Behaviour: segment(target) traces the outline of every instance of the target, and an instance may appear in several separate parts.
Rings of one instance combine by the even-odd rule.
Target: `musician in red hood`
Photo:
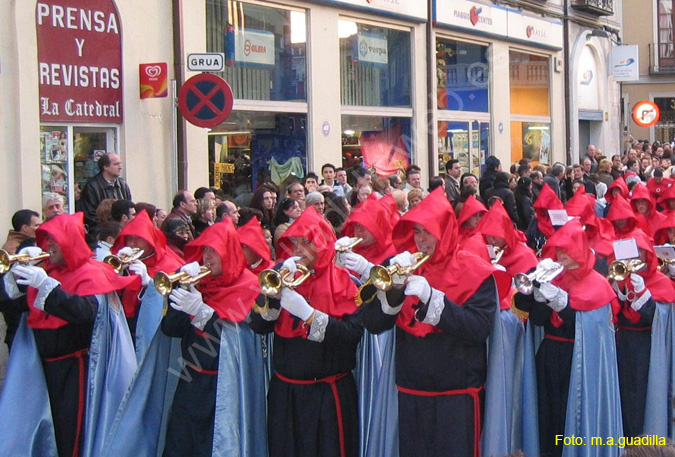
[[[484,204],[472,195],[465,200],[460,211],[458,219],[458,245],[460,248],[470,252],[480,257],[489,262],[491,260],[487,248],[485,241],[478,228],[480,220],[488,211]]]
[[[636,239],[640,259],[647,265],[636,272],[627,275],[626,279],[610,281],[621,306],[618,319],[616,338],[624,433],[628,437],[636,437],[643,434],[647,389],[649,378],[651,343],[651,329],[656,303],[665,303],[670,308],[675,300],[675,292],[672,281],[658,270],[658,259],[653,249],[653,240],[640,230],[635,230],[630,237]]]
[[[328,456],[355,457],[359,455],[359,424],[356,387],[352,371],[356,364],[356,351],[363,334],[363,326],[356,312],[357,308],[355,298],[359,290],[347,270],[335,264],[335,237],[332,226],[311,206],[287,229],[278,241],[278,256],[285,260],[277,267],[296,273],[298,263],[312,272],[302,284],[292,288],[283,287],[279,298],[260,296],[255,312],[250,314],[251,328],[260,335],[274,332],[273,363],[275,372],[270,382],[268,396],[269,456]]]
[[[453,210],[442,188],[438,188],[414,208],[404,215],[394,229],[393,242],[401,253],[390,259],[389,263],[409,268],[416,261],[411,252],[422,252],[431,258],[408,278],[393,274],[394,287],[386,293],[378,290],[376,300],[364,303],[360,311],[367,329],[377,334],[396,326],[396,383],[399,394],[399,455],[480,456],[481,415],[486,375],[486,342],[498,307],[497,298],[498,289],[506,293],[510,284],[510,278],[473,254],[457,249],[457,222]]]
[[[271,250],[265,238],[260,221],[255,215],[251,220],[237,229],[237,233],[246,259],[247,267],[251,272],[257,276],[263,271],[273,266]]]
[[[612,204],[617,196],[621,196],[625,199],[630,199],[630,193],[627,185],[623,177],[617,177],[614,181],[608,188],[605,195],[605,199],[607,203],[605,207],[604,216],[607,217],[608,212]]]
[[[662,193],[661,198],[659,202],[663,210],[663,214],[667,215],[675,211],[675,185],[671,185]]]
[[[554,191],[546,184],[544,184],[538,198],[533,205],[535,212],[535,216],[532,221],[526,232],[527,241],[527,245],[534,250],[538,257],[540,256],[547,239],[553,235],[555,230],[550,218],[548,211],[564,209],[563,204]]]
[[[575,218],[563,226],[549,239],[544,249],[544,258],[538,268],[554,269],[553,261],[558,262],[564,269],[555,279],[534,284],[534,293],[530,295],[515,294],[515,304],[518,309],[529,313],[529,323],[544,327],[545,336],[536,355],[536,362],[538,393],[540,449],[542,456],[561,456],[563,447],[562,442],[556,440],[556,436],[564,435],[573,353],[575,342],[575,323],[577,311],[589,311],[600,308],[610,303],[616,308],[616,296],[605,278],[594,270],[595,257],[589,246],[587,237],[579,221]]]
[[[220,338],[224,322],[235,323],[241,337],[254,336],[245,321],[260,291],[256,276],[247,270],[245,257],[232,221],[228,219],[206,228],[199,238],[187,244],[185,248],[186,259],[190,262],[182,267],[182,271],[193,277],[200,273],[200,263],[212,272],[199,281],[198,285],[187,288],[174,288],[169,297],[169,306],[161,324],[161,331],[168,336],[181,339],[182,359],[186,361],[185,369],[189,376],[181,376],[175,394],[167,431],[163,457],[194,456],[206,457],[212,455],[216,401],[216,391],[219,382],[232,382],[236,385],[237,381],[219,376]],[[243,354],[239,364],[249,357],[253,358],[255,354]],[[233,395],[247,395],[246,390],[238,393],[232,385]],[[210,347],[209,351],[194,349]]]
[[[633,231],[637,229],[641,229],[646,232],[649,230],[644,219],[639,221],[629,202],[621,196],[617,195],[614,200],[607,215],[606,219],[610,221],[614,227],[614,240],[630,238]]]
[[[648,232],[644,232],[649,236],[653,236],[658,229],[666,216],[656,210],[656,203],[646,186],[642,184],[639,184],[634,187],[630,202],[632,207],[635,212],[636,216],[640,221],[640,225],[648,227]]]
[[[33,257],[41,251],[46,251],[50,257],[39,266],[14,264],[9,272],[3,276],[3,287],[0,307],[15,306],[28,313],[27,324],[32,329],[38,353],[41,358],[50,404],[59,456],[78,456],[84,441],[84,416],[88,374],[92,368],[87,369],[88,355],[95,321],[99,306],[109,306],[99,298],[105,296],[110,306],[119,309],[121,305],[115,293],[139,281],[136,277],[119,277],[110,266],[92,259],[93,254],[85,240],[82,212],[71,215],[59,215],[42,224],[36,231],[36,239],[38,247],[25,248],[24,252]],[[26,294],[16,284],[28,287]],[[91,363],[105,363],[105,359]],[[111,384],[108,389],[116,389]]]

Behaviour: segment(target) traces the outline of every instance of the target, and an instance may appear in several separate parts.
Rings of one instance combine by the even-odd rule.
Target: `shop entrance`
[[[445,168],[445,163],[452,159],[459,160],[463,173],[469,172],[479,177],[483,170],[486,158],[489,154],[490,134],[490,122],[474,120],[475,121],[440,121],[438,127],[438,157],[439,171],[444,174]]]

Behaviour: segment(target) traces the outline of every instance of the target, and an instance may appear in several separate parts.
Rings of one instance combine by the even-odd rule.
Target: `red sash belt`
[[[73,452],[72,457],[78,457],[79,453],[79,446],[82,429],[84,411],[85,393],[85,358],[89,352],[89,348],[85,348],[65,355],[56,357],[43,359],[44,362],[48,363],[62,361],[71,358],[78,358],[79,373],[78,406],[77,426]]]
[[[574,343],[574,339],[556,336],[555,335],[545,334],[545,338],[556,341],[563,342]]]
[[[410,395],[430,397],[460,395],[468,395],[472,398],[474,411],[474,457],[480,457],[480,442],[481,426],[480,403],[479,394],[484,388],[483,386],[479,387],[471,387],[464,389],[452,390],[436,392],[428,391],[421,391],[402,387],[397,385],[398,391]]]
[[[196,372],[201,374],[214,375],[218,375],[218,370],[207,370],[191,365],[185,365],[189,368]]]
[[[341,457],[346,457],[344,438],[344,427],[340,401],[336,383],[339,380],[349,375],[349,373],[343,373],[329,376],[324,378],[311,380],[300,380],[288,378],[275,371],[275,375],[281,380],[290,384],[307,385],[325,383],[330,385],[334,398],[336,409],[340,448],[340,453]]]
[[[651,331],[651,326],[639,327],[622,326],[618,326],[618,329],[622,330],[635,331]]]

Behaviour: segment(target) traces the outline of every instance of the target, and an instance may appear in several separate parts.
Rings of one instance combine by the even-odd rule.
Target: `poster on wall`
[[[114,0],[42,0],[37,3],[35,20],[37,36],[40,120],[44,122],[55,122],[122,123],[122,61],[121,24]]]

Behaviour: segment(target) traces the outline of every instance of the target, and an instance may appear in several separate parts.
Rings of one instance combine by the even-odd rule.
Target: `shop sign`
[[[639,62],[638,45],[621,45],[619,46],[613,46],[610,59],[614,78],[617,81],[639,81]]]
[[[388,61],[388,43],[386,37],[374,34],[360,33],[355,36],[355,47],[354,53],[360,63],[367,63],[381,65],[387,65]]]
[[[228,26],[226,33],[226,50],[227,60],[226,64],[229,66],[240,65],[275,66],[275,47],[274,34],[266,31],[249,29],[238,29],[232,26]]]
[[[466,0],[453,0],[449,1],[435,1],[434,20],[439,24],[443,24],[454,27],[460,27],[465,29],[487,33],[494,35],[503,36],[507,36],[507,11],[502,7],[488,5]]]
[[[577,92],[577,108],[587,110],[599,110],[602,108],[600,103],[598,69],[597,62],[594,51],[588,46],[584,46],[580,53],[578,64],[577,79],[578,83]]]
[[[638,101],[635,106],[632,113],[632,118],[637,125],[641,127],[650,127],[658,123],[660,116],[660,111],[658,106],[654,103],[650,101]]]
[[[563,43],[563,31],[562,24],[558,21],[550,21],[534,17],[526,16],[517,11],[509,10],[507,15],[508,37],[514,39],[549,48],[562,49]]]
[[[167,63],[164,62],[160,63],[156,63],[140,64],[139,69],[140,95],[140,99],[153,98],[162,98],[167,96],[168,92],[167,88],[168,78],[168,68]]]
[[[40,0],[36,6],[36,26],[38,50],[38,71],[40,120],[44,122],[122,123],[122,59],[121,24],[114,0]]]

